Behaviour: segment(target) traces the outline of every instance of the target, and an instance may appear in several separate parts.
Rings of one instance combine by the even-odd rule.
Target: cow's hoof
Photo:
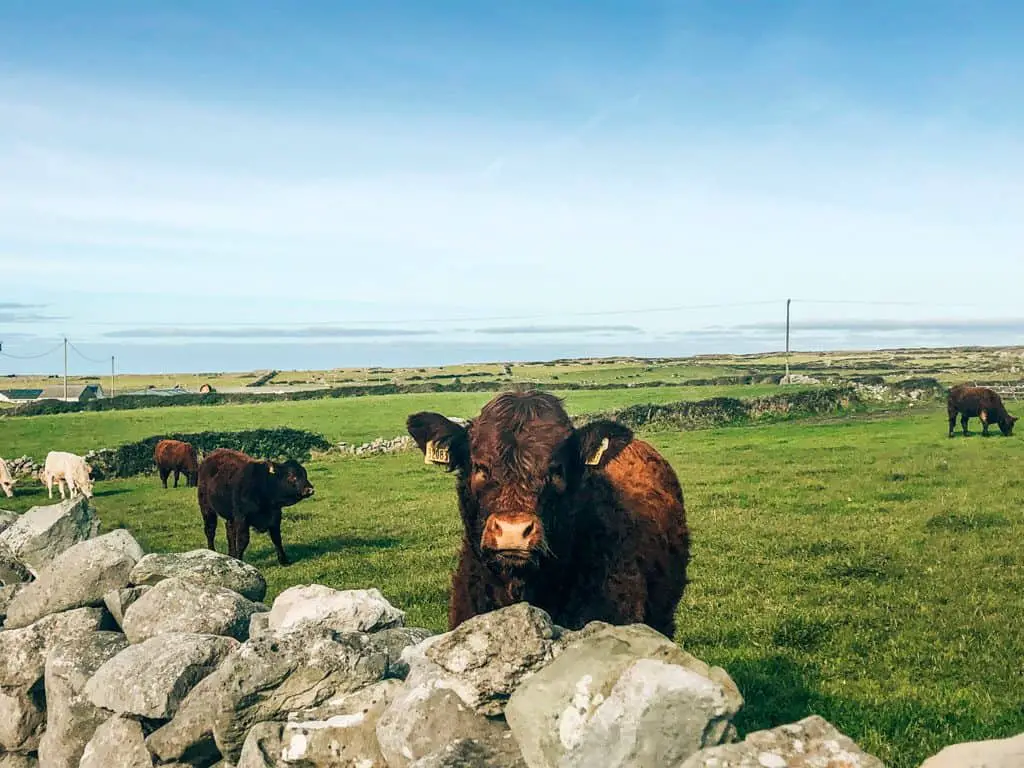
[[[281,566],[288,566],[292,564],[291,560],[289,558],[285,557],[286,558],[279,558],[278,561]]]

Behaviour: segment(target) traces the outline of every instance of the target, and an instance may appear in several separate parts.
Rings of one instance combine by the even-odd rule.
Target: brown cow
[[[449,606],[449,629],[473,616],[524,600],[545,610],[558,625],[575,630],[596,619],[614,624],[643,622],[671,638],[675,629],[674,613],[686,585],[689,543],[682,490],[673,469],[649,444],[635,439],[626,426],[602,419],[575,430],[559,399],[550,394],[532,391],[503,393],[492,399],[466,427],[435,413],[421,412],[408,417],[407,428],[428,461],[455,472],[457,494],[464,534]]]
[[[988,428],[991,423],[997,423],[1003,436],[1011,436],[1017,418],[1007,412],[999,395],[990,388],[969,386],[965,384],[952,387],[948,393],[947,408],[949,423],[949,437],[953,438],[957,414],[961,414],[961,423],[964,436],[968,436],[968,422],[971,417],[978,417],[983,425],[982,436],[989,436]]]
[[[280,564],[287,566],[290,562],[283,548],[280,529],[282,508],[293,505],[312,495],[314,490],[302,465],[292,459],[284,462],[259,461],[241,452],[228,449],[217,449],[205,457],[199,468],[198,498],[209,549],[213,550],[218,516],[224,519],[230,557],[242,560],[249,541],[250,527],[260,532],[269,532]]]
[[[179,474],[184,474],[187,488],[196,486],[198,479],[198,459],[195,447],[189,443],[170,439],[162,439],[156,445],[154,451],[154,459],[163,486],[166,490],[168,478],[173,470],[174,476],[174,488],[178,487]]]

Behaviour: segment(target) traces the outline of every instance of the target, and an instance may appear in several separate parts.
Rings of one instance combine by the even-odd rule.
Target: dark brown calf
[[[280,565],[286,565],[290,562],[283,548],[280,529],[282,508],[295,504],[315,493],[304,468],[294,460],[283,462],[259,461],[241,452],[228,449],[217,449],[209,454],[199,466],[198,498],[209,548],[213,550],[218,517],[224,518],[228,545],[228,555],[242,560],[249,541],[250,527],[260,532],[268,532],[273,543]]]
[[[170,474],[174,472],[174,488],[178,487],[179,475],[184,474],[187,487],[195,487],[198,480],[198,459],[196,449],[189,443],[176,440],[164,439],[157,443],[154,450],[154,459],[163,487],[167,489],[167,481]]]
[[[949,422],[949,437],[953,438],[957,414],[961,415],[961,425],[964,436],[968,436],[968,422],[971,417],[978,417],[983,425],[982,434],[987,437],[990,423],[997,423],[1003,436],[1011,436],[1017,418],[1007,412],[998,393],[989,388],[958,385],[950,389],[947,402],[947,410]]]
[[[559,399],[545,392],[499,394],[465,427],[433,412],[410,415],[406,427],[430,463],[437,463],[456,473],[456,488],[464,534],[449,605],[449,629],[473,616],[524,600],[547,611],[558,625],[575,630],[594,620],[622,624],[642,622],[671,637],[675,629],[674,614],[685,587],[690,546],[682,490],[671,466],[648,444],[634,439],[631,430],[612,421],[598,421],[575,430]]]

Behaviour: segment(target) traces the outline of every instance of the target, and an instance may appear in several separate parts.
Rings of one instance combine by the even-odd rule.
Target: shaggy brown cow
[[[983,425],[982,436],[989,436],[988,428],[991,423],[997,423],[1003,436],[1011,436],[1017,418],[1007,412],[999,395],[991,389],[983,387],[974,387],[963,384],[952,387],[948,393],[947,408],[949,423],[949,437],[953,438],[957,414],[961,414],[961,423],[964,436],[968,436],[968,422],[971,417],[978,417]]]
[[[602,419],[575,430],[559,399],[548,393],[532,392],[501,393],[485,406],[478,417],[464,427],[436,413],[422,412],[409,416],[406,427],[430,463],[436,463],[457,474],[456,489],[464,533],[449,606],[449,629],[473,616],[524,600],[545,610],[561,626],[576,630],[594,619],[614,624],[645,623],[671,638],[675,631],[674,613],[685,587],[690,548],[682,490],[672,467],[648,444],[635,439],[628,427]]]
[[[166,490],[169,475],[174,472],[174,488],[178,487],[179,475],[185,474],[187,488],[196,486],[198,478],[198,459],[195,447],[189,443],[176,440],[164,439],[157,443],[154,450],[154,459],[163,486]]]
[[[218,516],[224,519],[230,557],[242,560],[249,541],[250,527],[260,532],[268,532],[273,543],[280,565],[290,564],[282,544],[280,527],[282,508],[296,504],[314,493],[314,487],[309,483],[305,469],[297,461],[289,460],[282,463],[257,460],[241,452],[228,449],[217,449],[205,457],[199,468],[198,498],[209,549],[213,550]]]

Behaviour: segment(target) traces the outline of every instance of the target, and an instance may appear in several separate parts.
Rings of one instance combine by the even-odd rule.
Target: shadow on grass
[[[742,739],[752,732],[777,727],[815,714],[823,717],[869,752],[881,758],[889,768],[913,768],[947,745],[967,741],[1007,737],[1024,730],[1024,697],[1008,702],[990,719],[973,716],[952,700],[945,706],[895,695],[882,703],[859,701],[822,692],[821,668],[811,663],[801,663],[786,655],[772,654],[760,658],[732,660],[726,667],[742,693],[745,702],[735,722]]]
[[[311,560],[330,553],[349,551],[375,551],[395,548],[402,543],[401,539],[385,536],[368,538],[339,536],[323,538],[310,542],[290,543],[284,532],[284,548],[293,564]],[[277,565],[276,555],[267,535],[253,532],[250,545],[245,554],[245,560],[255,566]]]

